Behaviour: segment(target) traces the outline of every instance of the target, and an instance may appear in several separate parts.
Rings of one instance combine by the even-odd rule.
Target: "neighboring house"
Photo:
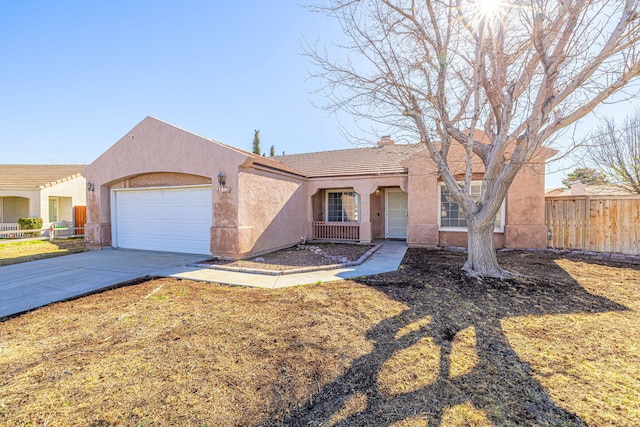
[[[263,157],[201,137],[148,116],[83,171],[87,181],[87,222],[84,236],[89,245],[166,251],[189,252],[236,258],[245,257],[289,246],[305,239],[347,240],[367,243],[379,238],[406,239],[410,246],[466,246],[466,223],[457,204],[450,199],[438,176],[436,168],[421,145],[397,145],[389,138],[383,138],[375,148],[362,148],[272,157]],[[546,229],[544,221],[544,162],[554,150],[542,150],[538,160],[525,167],[514,180],[496,224],[495,247],[526,248],[546,248]],[[483,168],[478,166],[472,191],[479,191]]]
[[[81,176],[81,172],[87,165],[0,165],[0,223],[17,223],[19,218],[28,217],[42,218],[44,229],[55,223],[63,222],[74,223],[74,207],[86,205],[86,180]]]
[[[637,194],[632,191],[624,189],[613,185],[590,185],[578,183],[568,188],[559,188],[551,189],[546,191],[546,196],[552,197],[561,196],[609,196],[632,195]]]

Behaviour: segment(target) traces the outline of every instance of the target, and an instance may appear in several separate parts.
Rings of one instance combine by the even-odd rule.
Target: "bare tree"
[[[603,124],[589,136],[584,144],[587,148],[587,158],[596,169],[607,177],[609,183],[625,190],[640,194],[640,109],[627,117],[621,125],[616,124],[615,120],[611,118],[605,119]]]
[[[404,131],[414,140],[424,144],[442,179],[466,216],[468,227],[468,257],[464,268],[469,275],[477,277],[505,277],[510,274],[499,266],[493,246],[494,220],[516,174],[557,133],[586,115],[600,103],[629,86],[640,74],[640,22],[638,1],[554,0],[470,1],[454,0],[328,0],[327,4],[311,7],[338,21],[347,41],[339,46],[346,55],[342,60],[331,58],[321,49],[309,45],[307,51],[323,83],[322,90],[334,108]],[[474,158],[479,158],[485,169],[480,198],[473,199],[470,194]],[[462,147],[466,155],[466,168],[460,175],[449,166],[454,146]]]

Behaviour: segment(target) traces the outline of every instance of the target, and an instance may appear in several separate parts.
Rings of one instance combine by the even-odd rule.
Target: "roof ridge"
[[[381,147],[375,146],[375,145],[363,147],[357,147],[344,149],[340,149],[320,151],[300,153],[288,154],[283,155],[271,156],[271,158],[279,158],[291,156],[312,155],[320,153],[331,153],[348,151],[367,150],[371,149],[372,150],[379,151],[377,150],[383,151],[388,148],[392,149],[395,147],[403,147],[418,146],[420,143],[410,143],[406,144],[398,144],[388,145]]]

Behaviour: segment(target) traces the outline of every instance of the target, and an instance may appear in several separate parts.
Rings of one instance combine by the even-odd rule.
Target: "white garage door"
[[[123,248],[203,254],[210,254],[210,228],[212,224],[212,186],[199,186],[197,187],[187,187],[114,190],[112,197],[113,246]]]

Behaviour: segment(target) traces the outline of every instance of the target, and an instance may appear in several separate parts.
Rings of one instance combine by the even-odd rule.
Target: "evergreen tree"
[[[604,174],[592,168],[586,167],[580,167],[582,168],[577,168],[568,174],[566,178],[561,181],[565,186],[570,187],[575,184],[579,183],[587,185],[599,185],[608,184],[608,180]]]
[[[273,144],[270,148],[270,155],[271,157],[275,156],[275,148]]]
[[[259,131],[260,130],[256,130],[254,131],[253,148],[253,153],[259,155],[261,154],[260,144]]]

